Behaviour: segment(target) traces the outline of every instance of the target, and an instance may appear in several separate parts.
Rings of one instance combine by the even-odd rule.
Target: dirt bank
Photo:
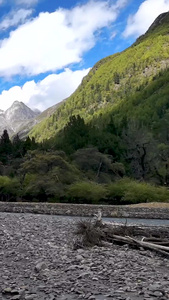
[[[168,204],[164,204],[160,203],[161,204],[149,203],[149,204],[121,206],[115,205],[101,205],[81,204],[59,203],[28,203],[8,202],[10,203],[4,202],[0,202],[0,212],[29,213],[43,214],[58,215],[83,216],[92,216],[100,210],[102,211],[102,215],[105,217],[130,218],[134,218],[157,219],[169,219],[169,208]]]

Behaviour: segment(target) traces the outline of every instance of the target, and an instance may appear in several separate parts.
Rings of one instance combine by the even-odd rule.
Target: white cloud
[[[113,31],[110,37],[111,41],[112,40],[116,37],[117,33],[115,30],[114,33]]]
[[[5,30],[13,26],[15,26],[21,23],[25,23],[23,22],[32,14],[32,10],[30,9],[20,9],[16,11],[14,11],[12,10],[2,21],[0,24],[0,30]]]
[[[114,5],[114,6],[116,9],[120,9],[127,5],[130,0],[118,0]]]
[[[140,6],[136,14],[132,15],[129,17],[127,26],[123,34],[124,36],[125,37],[134,36],[136,37],[146,32],[146,31],[153,22],[161,13],[166,12],[169,10],[169,0],[145,0]]]
[[[28,6],[30,6],[34,5],[40,1],[38,0],[15,0],[15,3],[21,5],[19,4],[24,4]]]
[[[125,5],[126,0],[118,0],[112,7],[108,1],[91,1],[84,5],[75,7],[72,10],[60,9],[52,13],[45,12],[40,14],[39,16],[23,25],[22,25],[10,33],[10,37],[1,41],[0,42],[0,76],[12,76],[18,74],[36,75],[40,73],[44,73],[48,71],[55,71],[65,67],[72,63],[77,63],[81,61],[83,53],[89,50],[95,45],[96,41],[95,33],[99,31],[101,28],[109,26],[117,17],[120,8]]]
[[[11,6],[13,7],[17,6],[26,7],[31,7],[35,5],[40,1],[42,0],[0,0],[0,5],[2,4],[6,4]]]
[[[57,103],[71,95],[81,82],[82,78],[89,72],[89,69],[79,70],[74,72],[69,69],[65,69],[65,71],[59,74],[52,74],[48,76],[43,80],[37,83],[33,80],[25,83],[22,87],[18,86],[14,86],[7,91],[5,89],[0,95],[0,109],[5,110],[12,105],[12,103],[16,100],[24,102],[25,104],[32,108],[37,108],[42,111],[47,108]]]

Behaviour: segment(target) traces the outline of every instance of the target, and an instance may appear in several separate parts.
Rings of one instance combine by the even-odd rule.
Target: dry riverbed
[[[61,300],[85,299],[143,300],[165,300],[169,299],[169,259],[161,257],[150,251],[132,249],[127,246],[121,246],[114,245],[107,247],[94,247],[90,249],[83,249],[73,250],[73,232],[75,228],[75,221],[72,219],[55,216],[23,214],[0,213],[0,299],[4,300],[8,299],[12,300],[16,299],[25,300],[52,300],[56,299]]]

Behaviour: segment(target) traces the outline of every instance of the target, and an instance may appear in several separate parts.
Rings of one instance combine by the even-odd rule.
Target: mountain
[[[10,137],[14,136],[14,135],[18,134],[21,139],[25,139],[25,138],[33,127],[40,122],[45,119],[51,116],[56,110],[65,100],[63,100],[63,101],[49,108],[42,112],[41,113],[38,109],[32,110],[22,102],[16,101],[14,101],[10,108],[9,107],[6,111],[0,110],[0,136],[3,132],[5,128],[7,130]]]
[[[33,124],[32,126],[36,124],[34,123],[37,123],[35,118],[36,118],[39,113],[40,112],[35,112],[28,107],[22,102],[16,101],[14,101],[10,108],[9,108],[5,111],[0,110],[0,134],[2,134],[3,130],[6,129],[7,129],[10,136],[11,136],[17,133],[21,130],[22,127],[27,127],[28,132],[30,129],[30,128],[29,124],[33,122]]]
[[[11,127],[8,123],[6,119],[5,118],[5,112],[1,110],[0,111],[0,134],[2,133],[4,129],[8,129],[7,130],[9,134],[9,135],[13,134],[13,131]]]
[[[165,80],[167,71],[169,67],[169,13],[168,12],[159,16],[150,27],[148,31],[143,35],[130,47],[122,52],[105,58],[98,62],[91,70],[87,76],[83,79],[81,84],[75,92],[64,102],[60,105],[52,115],[38,124],[31,130],[30,135],[35,137],[38,142],[53,137],[59,130],[63,128],[68,121],[71,115],[79,115],[84,118],[85,122],[91,122],[99,118],[103,119],[105,114],[105,122],[108,122],[112,114],[117,123],[125,117],[132,119],[140,120],[142,111],[141,106],[149,106],[149,100],[143,103],[142,98],[147,98],[146,89],[148,92],[148,97],[158,92],[162,93],[162,85],[166,88]],[[151,115],[157,114],[157,106],[160,110],[165,103],[157,103],[154,107],[151,103]],[[130,114],[129,110],[133,111],[133,114]],[[123,114],[119,113],[119,108]],[[148,120],[147,115],[144,119]],[[161,80],[165,82],[160,83]],[[169,100],[163,100],[164,102]]]
[[[26,121],[35,118],[36,115],[38,115],[23,103],[24,102],[15,101],[10,108],[8,108],[5,112],[5,118],[8,123],[9,123],[12,128],[14,132],[17,132],[20,127]]]
[[[55,105],[51,107],[50,107],[44,111],[40,113],[40,111],[36,110],[34,110],[34,112],[36,115],[34,118],[30,119],[22,124],[19,128],[17,132],[18,134],[21,139],[25,139],[26,135],[27,137],[32,128],[37,124],[41,122],[47,118],[49,118],[56,110],[65,100],[61,101],[63,102],[58,103]]]

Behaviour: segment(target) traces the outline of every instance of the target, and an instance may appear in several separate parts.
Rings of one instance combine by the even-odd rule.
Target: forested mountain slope
[[[65,126],[71,115],[80,115],[87,122],[91,121],[95,123],[95,119],[100,125],[104,119],[104,124],[109,121],[112,115],[116,126],[120,126],[129,120],[133,119],[139,122],[148,123],[152,125],[152,122],[159,122],[163,126],[162,117],[166,117],[168,106],[168,99],[167,95],[169,90],[168,83],[169,51],[169,12],[159,16],[151,26],[145,35],[141,36],[131,47],[120,53],[104,58],[95,65],[84,79],[76,91],[64,102],[56,110],[52,115],[33,128],[30,135],[35,137],[36,141],[40,141],[54,137],[57,132]]]

